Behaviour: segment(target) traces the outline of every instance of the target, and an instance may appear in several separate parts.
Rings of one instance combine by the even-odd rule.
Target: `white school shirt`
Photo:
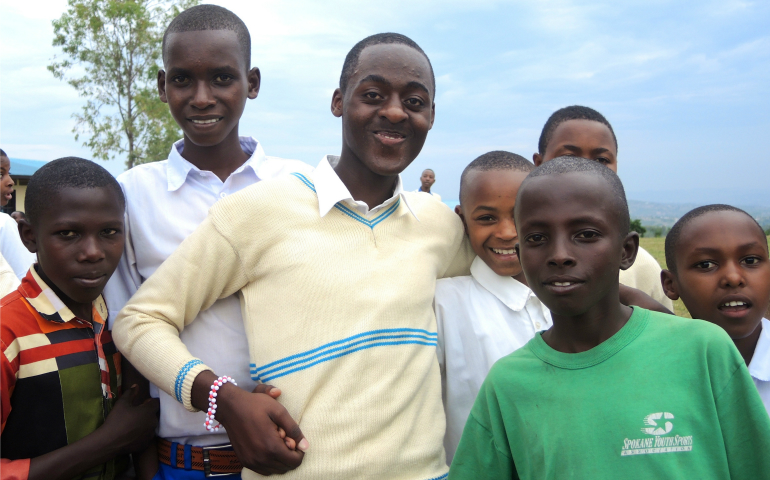
[[[125,233],[126,241],[124,254],[115,273],[103,292],[108,305],[110,328],[120,310],[143,283],[205,219],[211,206],[218,200],[260,181],[297,171],[307,173],[313,169],[302,162],[265,156],[261,145],[252,137],[240,137],[241,148],[251,157],[223,182],[213,172],[200,170],[181,156],[184,146],[184,140],[177,141],[172,148],[168,160],[139,165],[121,174],[117,179],[126,195]],[[241,388],[250,391],[256,386],[249,373],[249,353],[238,296],[234,295],[217,301],[207,310],[200,312],[196,319],[180,333],[180,338],[191,353],[213,368],[215,374],[232,376]],[[160,398],[161,407],[158,435],[171,441],[202,446],[228,443],[227,433],[209,433],[203,425],[205,412],[190,413],[173,397],[151,384],[151,395]]]
[[[352,208],[360,215],[367,216],[388,208],[400,197],[412,215],[419,221],[419,219],[410,206],[403,189],[401,177],[399,174],[392,196],[384,202],[370,210],[367,204],[362,201],[356,201],[332,167],[339,161],[339,156],[326,155],[311,174],[318,199],[320,216],[324,217],[337,203],[342,202],[347,206]]]
[[[18,230],[18,224],[10,215],[0,212],[0,253],[5,259],[11,267],[14,273],[18,279],[22,279],[36,259],[36,255],[28,251],[22,242]]]
[[[750,373],[758,390],[764,405],[770,415],[770,320],[763,318],[761,321],[762,330],[751,361],[748,367]]]
[[[511,277],[498,275],[477,256],[471,266],[471,275],[437,280],[434,304],[438,328],[438,343],[437,352],[442,378],[442,395],[447,421],[444,442],[448,464],[450,464],[459,443],[463,429],[482,384],[493,364],[501,358],[524,346],[539,331],[549,329],[552,324],[550,312],[527,286]]]

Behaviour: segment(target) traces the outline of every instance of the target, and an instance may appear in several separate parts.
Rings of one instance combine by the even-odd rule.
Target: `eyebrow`
[[[359,82],[360,85],[366,82],[370,82],[379,83],[391,87],[392,83],[388,80],[380,75],[374,74],[370,74]],[[429,94],[431,94],[427,86],[420,82],[416,81],[409,81],[406,86],[408,88],[414,88],[422,90]]]
[[[696,253],[715,254],[722,253],[722,249],[711,247],[697,247],[692,250],[692,253]],[[736,250],[747,250],[752,248],[761,246],[761,242],[752,242],[744,244],[737,247]]]
[[[489,206],[480,205],[480,206],[475,207],[472,213],[474,213],[480,210],[487,211],[494,211],[498,210],[494,208]]]

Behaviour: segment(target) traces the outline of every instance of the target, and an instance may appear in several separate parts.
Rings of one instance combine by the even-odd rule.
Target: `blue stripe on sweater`
[[[366,332],[326,344],[299,354],[292,355],[259,367],[254,364],[250,365],[250,372],[254,380],[264,382],[306,369],[318,364],[369,348],[380,346],[403,345],[408,344],[430,346],[436,346],[437,338],[437,333],[419,329],[405,328],[398,328],[394,329],[383,329]]]
[[[178,401],[182,403],[182,389],[183,383],[187,375],[191,369],[198,365],[202,364],[202,361],[196,359],[188,362],[180,369],[177,376],[175,380],[175,396]]]
[[[373,219],[369,220],[347,207],[341,202],[336,203],[334,207],[355,220],[373,229],[378,224],[387,218],[397,209],[400,204],[400,197],[395,203],[384,212]],[[296,172],[290,174],[295,176],[314,192],[316,192],[315,186],[308,178],[301,174]]]
[[[443,480],[447,478],[448,477],[448,473],[445,474],[438,477],[435,477],[427,480]]]

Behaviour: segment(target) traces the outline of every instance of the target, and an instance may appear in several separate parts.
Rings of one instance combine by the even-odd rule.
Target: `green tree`
[[[633,231],[637,232],[642,238],[647,230],[645,227],[643,227],[640,219],[636,219],[631,221],[630,226],[630,230]]]
[[[53,21],[54,33],[53,45],[62,47],[64,59],[54,58],[48,68],[55,77],[68,82],[87,100],[80,113],[72,114],[77,121],[73,131],[76,141],[83,135],[87,138],[82,144],[90,149],[95,158],[106,160],[125,154],[127,169],[142,163],[166,158],[172,143],[182,135],[166,106],[157,97],[156,74],[162,63],[161,54],[162,34],[168,22],[182,10],[198,4],[200,0],[68,0],[68,10],[58,19]]]

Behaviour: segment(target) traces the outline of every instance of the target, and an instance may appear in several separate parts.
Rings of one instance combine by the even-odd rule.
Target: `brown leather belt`
[[[172,456],[172,442],[164,439],[157,439],[159,461],[175,468],[204,471],[207,478],[240,473],[243,468],[231,445],[218,445],[202,447],[190,446],[175,443],[176,451]],[[190,451],[186,466],[185,464],[185,447]]]

